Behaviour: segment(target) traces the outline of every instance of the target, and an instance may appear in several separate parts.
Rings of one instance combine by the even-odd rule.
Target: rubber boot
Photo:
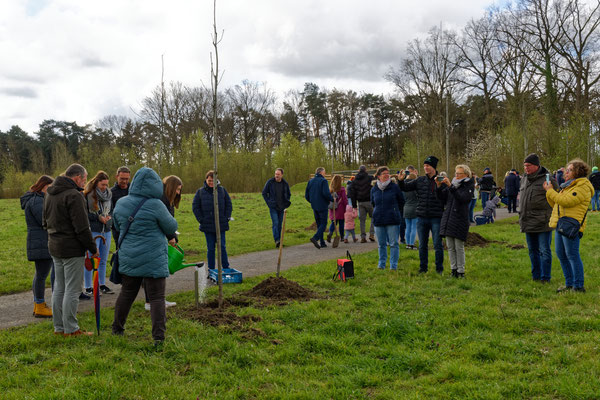
[[[45,302],[44,303],[38,304],[34,304],[34,316],[37,318],[51,318],[52,316],[52,310],[48,307],[47,306]]]

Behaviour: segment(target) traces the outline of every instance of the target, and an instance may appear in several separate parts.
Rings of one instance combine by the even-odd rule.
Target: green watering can
[[[168,245],[168,265],[169,273],[172,274],[184,268],[192,266],[196,266],[199,268],[203,266],[205,262],[189,263],[185,263],[184,252],[182,248],[177,244],[174,246]]]

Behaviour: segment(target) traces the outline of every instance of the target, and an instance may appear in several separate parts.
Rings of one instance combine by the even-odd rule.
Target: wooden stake
[[[276,277],[279,277],[280,273],[280,267],[282,255],[283,243],[284,236],[285,230],[285,224],[287,212],[287,209],[285,209],[283,217],[282,228],[280,236],[279,247],[279,255],[278,259]]]

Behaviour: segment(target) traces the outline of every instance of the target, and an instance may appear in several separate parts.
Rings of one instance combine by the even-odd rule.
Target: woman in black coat
[[[27,227],[27,256],[29,261],[34,261],[36,270],[33,282],[34,308],[33,315],[37,318],[48,318],[52,317],[52,310],[46,305],[45,298],[45,283],[48,275],[51,270],[51,282],[52,288],[54,283],[54,265],[48,250],[48,233],[42,228],[42,217],[44,198],[47,188],[55,180],[52,178],[43,174],[37,181],[21,198],[21,207],[25,212],[25,216]]]
[[[440,225],[440,235],[446,237],[446,242],[448,249],[448,253],[451,265],[452,276],[463,278],[465,270],[465,252],[464,247],[467,237],[470,224],[469,219],[469,206],[473,196],[474,184],[470,168],[465,165],[457,165],[455,168],[455,176],[451,183],[447,177],[440,181],[436,181],[437,187],[436,193],[441,202],[445,203],[445,208]]]

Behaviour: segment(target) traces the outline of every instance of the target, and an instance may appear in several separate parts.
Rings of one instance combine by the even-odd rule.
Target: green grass
[[[34,263],[27,261],[26,250],[26,230],[25,218],[18,199],[0,200],[0,241],[2,248],[0,255],[0,294],[5,294],[29,290],[34,272]],[[232,256],[274,248],[271,227],[271,221],[267,207],[260,193],[231,194],[233,206],[233,221],[230,221],[230,229],[227,233],[227,245],[228,255]],[[179,224],[180,244],[187,254],[186,259],[191,261],[204,260],[206,252],[206,242],[203,233],[198,230],[198,224],[192,212],[192,194],[183,196],[181,204],[175,215]],[[304,198],[304,183],[292,187],[292,205],[289,209],[286,221],[286,232],[284,240],[287,245],[294,245],[307,242],[314,232],[304,230],[314,222],[313,213],[308,202]],[[108,266],[107,276],[111,273]],[[113,250],[115,243],[110,243]]]
[[[62,339],[52,335],[52,324],[47,322],[0,332],[0,389],[3,399],[47,398],[126,399],[244,399],[248,398],[337,399],[507,399],[598,399],[600,391],[599,362],[600,310],[598,306],[598,258],[599,216],[592,213],[582,247],[588,294],[555,294],[555,288],[563,283],[559,262],[554,258],[552,284],[542,285],[532,281],[527,249],[512,250],[500,243],[483,248],[468,248],[465,281],[430,273],[419,277],[417,252],[402,250],[398,272],[376,270],[376,251],[355,256],[356,278],[346,284],[332,282],[333,261],[286,270],[284,276],[324,295],[322,300],[263,308],[234,308],[235,313],[260,315],[261,321],[248,323],[248,328],[260,329],[267,335],[252,337],[230,328],[206,326],[169,314],[166,345],[160,351],[151,348],[150,317],[137,303],[130,314],[124,338],[108,335],[113,312],[104,309],[102,321],[106,334],[91,338]],[[484,237],[513,244],[526,244],[513,218],[473,229]],[[242,285],[225,285],[226,295],[253,287],[263,276],[246,280]],[[180,308],[192,302],[193,293],[181,293],[174,297]],[[79,315],[82,327],[92,329],[93,313]],[[217,291],[213,287],[208,294],[213,297]],[[430,252],[430,268],[434,261]]]

